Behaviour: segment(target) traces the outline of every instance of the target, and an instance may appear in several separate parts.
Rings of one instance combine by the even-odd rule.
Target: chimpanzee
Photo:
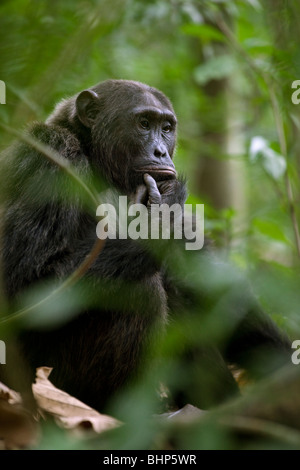
[[[44,329],[40,328],[24,329],[20,336],[23,354],[32,368],[45,365],[53,368],[51,379],[55,385],[74,395],[98,410],[102,410],[110,399],[143,369],[143,363],[157,335],[167,326],[174,313],[180,316],[180,311],[199,309],[199,314],[215,300],[212,292],[195,292],[169,269],[168,260],[181,255],[184,249],[178,240],[170,246],[167,241],[161,248],[161,240],[153,240],[148,244],[135,239],[107,238],[103,248],[77,288],[81,296],[94,299],[81,307],[77,315],[70,318],[64,315],[64,303],[61,307],[62,323]],[[145,204],[150,212],[153,204],[184,204],[187,196],[186,183],[176,174],[173,158],[176,140],[176,117],[170,101],[161,91],[138,82],[123,80],[107,80],[59,103],[45,123],[35,123],[28,129],[28,135],[55,150],[72,164],[83,178],[91,182],[97,176],[119,194],[128,196],[131,201]],[[96,215],[90,213],[81,197],[69,192],[68,182],[60,181],[61,169],[30,144],[21,140],[7,151],[8,168],[3,179],[6,201],[3,216],[3,239],[1,252],[6,294],[13,301],[34,285],[41,286],[50,279],[63,280],[75,270],[90,252],[96,240]],[[226,363],[232,362],[251,369],[250,358],[260,351],[279,354],[285,362],[290,350],[289,342],[268,317],[264,315],[254,301],[248,302],[247,294],[234,292],[231,306],[224,304],[224,319],[227,314],[235,318],[235,323],[225,345],[213,344],[191,348],[180,347],[183,359],[190,366],[190,361],[195,361],[195,372],[188,386],[183,390],[177,385],[176,393],[180,404],[191,401],[202,408],[218,403],[237,391],[237,386]],[[261,371],[262,375],[273,367],[265,365]]]

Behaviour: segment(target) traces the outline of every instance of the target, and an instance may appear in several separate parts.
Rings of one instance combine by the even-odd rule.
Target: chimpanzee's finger
[[[159,190],[158,190],[156,182],[154,178],[148,174],[144,174],[144,180],[146,184],[148,192],[148,203],[151,204],[160,204],[161,202],[161,196]]]
[[[132,203],[137,204],[142,204],[146,205],[147,203],[148,195],[148,191],[146,185],[139,185],[136,190],[134,194],[132,199]]]
[[[173,194],[175,189],[178,184],[179,183],[175,180],[165,180],[157,183],[157,186],[159,191],[161,195],[168,195]]]

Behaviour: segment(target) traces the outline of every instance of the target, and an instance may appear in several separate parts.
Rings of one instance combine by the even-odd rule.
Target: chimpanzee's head
[[[158,181],[177,177],[172,159],[174,153],[176,138],[176,118],[172,105],[166,96],[158,90],[142,83],[124,80],[108,80],[81,92],[64,103],[56,110],[48,122],[62,125],[68,119],[67,127],[76,132],[86,154],[95,170],[99,172],[122,191],[126,193],[132,192],[138,185],[143,183],[143,174],[148,173]]]

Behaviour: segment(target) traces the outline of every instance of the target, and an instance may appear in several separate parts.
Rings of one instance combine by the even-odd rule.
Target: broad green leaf
[[[212,26],[204,24],[187,24],[183,26],[182,25],[181,31],[186,34],[200,38],[202,42],[207,42],[214,41],[224,42],[225,40],[224,36],[222,33]]]
[[[289,241],[285,235],[282,229],[276,223],[272,222],[273,221],[258,219],[258,218],[253,220],[253,225],[254,227],[258,232],[271,238],[274,240],[286,243],[289,243]]]
[[[261,160],[262,165],[266,172],[270,176],[275,180],[281,179],[286,170],[286,161],[284,157],[277,152],[271,148],[270,144],[267,140],[260,136],[256,136],[252,138],[250,145],[249,154],[250,161],[254,161]]]
[[[261,53],[268,54],[272,54],[274,49],[273,45],[267,41],[259,38],[255,38],[251,37],[253,38],[247,38],[244,42],[244,46],[248,51],[249,52],[253,54],[263,54]]]
[[[235,69],[237,65],[237,63],[234,58],[230,55],[224,54],[213,58],[209,60],[195,69],[194,74],[195,79],[198,84],[203,85],[212,80],[220,80],[229,76],[230,76]]]

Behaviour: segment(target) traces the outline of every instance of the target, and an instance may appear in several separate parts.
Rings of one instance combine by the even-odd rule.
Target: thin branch
[[[244,49],[239,43],[234,35],[231,30],[221,16],[217,15],[215,18],[215,22],[219,29],[223,33],[229,44],[236,53],[242,57],[248,66],[252,76],[252,82],[257,96],[261,95],[261,92],[253,75],[253,72],[260,77],[264,78],[261,71],[252,59]]]
[[[266,78],[269,89],[272,107],[280,146],[280,150],[282,155],[287,162],[287,145],[284,131],[284,127],[277,99],[274,92],[274,88],[272,83],[268,83],[268,79]],[[288,200],[289,209],[293,227],[297,251],[299,259],[300,257],[300,237],[299,228],[296,215],[295,205],[294,198],[291,181],[289,175],[289,169],[288,164],[285,175],[285,183]]]
[[[28,135],[22,133],[0,122],[0,126],[5,130],[31,146],[46,157],[50,161],[55,164],[66,173],[80,186],[81,186],[88,196],[94,206],[98,207],[99,203],[97,196],[94,193],[86,184],[80,177],[72,167],[72,166],[68,160],[60,155],[59,153],[50,147],[34,139]]]
[[[288,444],[292,445],[300,446],[300,435],[299,431],[273,421],[268,420],[254,417],[242,416],[231,416],[229,417],[224,417],[220,419],[220,423],[226,425],[231,429],[235,429],[238,431],[246,432],[247,434],[252,433],[258,437],[260,435],[264,435],[271,438],[277,439]]]
[[[105,240],[97,239],[89,254],[85,258],[83,262],[78,267],[59,287],[53,290],[50,294],[40,301],[30,306],[8,315],[0,318],[0,323],[7,323],[13,321],[22,317],[43,305],[54,297],[60,294],[64,290],[76,283],[80,279],[81,279],[94,262],[104,247]],[[83,188],[93,205],[98,206],[99,202],[97,197],[93,192],[73,169],[68,160],[64,158],[57,152],[52,149],[48,146],[41,143],[27,135],[21,133],[0,122],[0,126],[8,132],[16,136],[33,147],[42,154],[50,161],[56,164],[60,169],[66,173],[79,185]]]
[[[19,319],[30,313],[36,309],[43,306],[46,303],[51,300],[56,296],[79,281],[92,265],[98,256],[101,252],[105,244],[105,240],[97,239],[92,249],[81,264],[79,266],[59,287],[53,290],[50,294],[45,297],[40,301],[28,307],[26,307],[8,315],[0,318],[0,323],[6,323],[6,324]]]
[[[223,19],[219,15],[215,20],[217,25],[227,39],[230,45],[236,50],[238,54],[242,56],[251,69],[260,77],[263,79],[266,84],[270,94],[270,98],[274,116],[276,128],[282,156],[284,157],[287,163],[287,146],[282,119],[277,100],[274,91],[273,83],[266,74],[257,67],[255,63],[240,44],[239,44],[234,35]],[[295,207],[293,191],[287,164],[287,169],[285,175],[285,184],[290,215],[294,233],[297,253],[300,259],[300,236]]]

